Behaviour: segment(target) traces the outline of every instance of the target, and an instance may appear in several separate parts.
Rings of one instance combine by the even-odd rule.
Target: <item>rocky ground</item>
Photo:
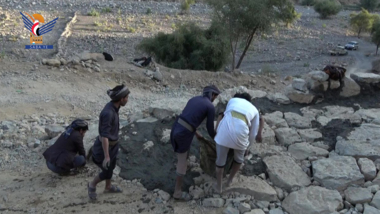
[[[134,48],[142,38],[154,35],[158,31],[171,32],[181,21],[192,20],[204,26],[209,24],[209,8],[201,4],[193,5],[188,15],[179,15],[179,3],[136,1],[30,1],[0,0],[0,172],[0,213],[103,213],[107,212],[118,213],[266,213],[274,214],[335,213],[349,214],[362,213],[380,213],[379,168],[380,151],[378,130],[380,123],[379,76],[362,72],[369,70],[375,48],[367,42],[368,38],[357,39],[348,27],[349,11],[342,11],[338,16],[328,20],[320,20],[311,8],[296,6],[303,16],[292,28],[281,28],[269,35],[263,35],[256,39],[241,69],[235,73],[177,70],[157,64],[156,67],[140,68],[129,63],[131,59],[142,54]],[[198,151],[195,147],[189,160],[189,191],[195,199],[187,203],[177,202],[171,199],[174,163],[168,142],[171,118],[180,112],[190,97],[200,94],[202,87],[212,82],[224,91],[215,104],[219,112],[235,91],[247,91],[256,99],[252,102],[263,111],[266,124],[263,144],[254,144],[242,170],[233,186],[222,195],[210,194],[210,187],[214,181],[214,176],[204,174],[201,169]],[[99,200],[93,203],[88,200],[86,189],[87,182],[98,173],[98,168],[91,163],[75,177],[60,177],[53,174],[46,168],[42,153],[73,118],[82,117],[89,121],[90,129],[85,138],[85,148],[89,148],[97,134],[98,113],[108,101],[106,90],[120,83],[126,83],[132,92],[127,106],[121,109],[121,153],[114,181],[125,190],[119,195],[102,194],[102,187],[98,188]],[[32,13],[41,11],[47,21],[59,16],[55,29],[43,43],[55,45],[53,50],[25,50],[23,46],[28,44],[28,34],[23,25],[19,11]],[[348,67],[344,87],[334,81],[328,89],[327,76],[319,70],[329,63]],[[346,57],[332,57],[327,54],[328,48],[351,40],[357,40],[360,44],[359,51],[350,51]],[[115,61],[107,62],[97,52],[110,51],[115,57]],[[99,17],[86,15],[92,7],[101,13]],[[143,164],[146,157],[152,158],[148,168]],[[169,171],[153,172],[164,165]]]

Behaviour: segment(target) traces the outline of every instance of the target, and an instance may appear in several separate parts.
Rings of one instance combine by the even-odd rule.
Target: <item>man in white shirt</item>
[[[224,167],[226,163],[227,156],[229,149],[234,149],[234,162],[226,185],[227,187],[231,184],[234,177],[239,170],[241,165],[244,161],[244,157],[248,148],[254,141],[261,142],[262,138],[261,134],[264,122],[262,118],[260,118],[259,112],[255,106],[251,102],[251,96],[247,93],[237,93],[228,103],[222,119],[218,118],[217,133],[215,137],[217,157],[216,164],[216,174],[217,178],[216,191],[221,194],[222,190],[222,178],[224,171]]]

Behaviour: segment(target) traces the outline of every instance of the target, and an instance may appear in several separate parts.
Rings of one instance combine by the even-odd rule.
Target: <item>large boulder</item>
[[[288,151],[290,153],[297,159],[300,160],[304,160],[308,158],[309,157],[315,156],[320,157],[327,157],[329,153],[327,150],[321,148],[315,147],[309,144],[309,143],[304,142],[302,143],[297,143],[289,146]]]
[[[287,122],[285,121],[283,113],[279,111],[277,111],[275,112],[263,115],[264,118],[266,123],[272,128],[276,129],[277,128],[287,128],[288,126]]]
[[[380,83],[380,75],[375,74],[371,73],[352,73],[350,76],[352,79],[360,83],[364,83],[368,84],[375,83]]]
[[[303,92],[307,92],[308,90],[306,85],[306,81],[304,79],[296,78],[297,79],[293,79],[292,86],[295,89]]]
[[[360,94],[360,87],[355,81],[350,78],[345,77],[343,80],[344,82],[344,86],[342,87],[342,91],[340,92],[340,96],[344,97],[348,97],[355,96],[359,94]]]
[[[294,113],[290,112],[286,112],[288,113],[284,113],[285,119],[290,128],[291,127],[302,129],[311,128],[312,126],[311,122],[312,120],[308,117],[302,117],[301,115]]]
[[[304,118],[305,117],[312,119],[310,120],[314,120],[319,116],[320,116],[324,114],[324,111],[320,109],[316,109],[312,108],[309,106],[305,107],[304,107],[300,109],[301,112]]]
[[[307,82],[307,88],[312,91],[317,92],[323,92],[327,91],[328,87],[328,83],[327,81],[323,81],[323,82],[318,80],[310,79],[308,79]],[[334,80],[333,82],[335,82]]]
[[[354,113],[357,115],[365,121],[369,123],[370,122],[376,119],[380,119],[380,109],[376,108],[372,109],[360,109]]]
[[[294,143],[301,142],[303,141],[297,132],[297,131],[291,128],[279,128],[275,130],[275,134],[278,141],[280,145],[282,145],[286,147]]]
[[[268,93],[260,90],[250,90],[243,86],[239,86],[234,88],[228,89],[224,91],[218,96],[216,105],[219,102],[223,104],[227,104],[230,99],[237,93],[241,93],[245,92],[251,95],[252,99],[265,97],[267,94]]]
[[[377,170],[375,164],[369,159],[365,158],[361,158],[358,160],[358,164],[362,173],[367,181],[372,181],[376,176]]]
[[[283,188],[290,192],[293,187],[304,187],[310,185],[311,183],[310,179],[307,174],[303,171],[301,167],[297,165],[295,161],[291,157],[282,155],[277,155],[264,158],[264,162],[267,167],[267,171],[270,179],[273,184],[278,187]]]
[[[350,114],[354,114],[354,109],[352,107],[348,107],[338,106],[334,105],[336,106],[326,106],[322,108],[325,111],[324,116],[335,119],[338,118],[338,119],[342,118],[342,116]]]
[[[298,132],[300,136],[303,140],[304,141],[309,142],[313,142],[318,139],[322,138],[322,134],[318,131],[315,129],[301,129],[299,130],[298,131]]]
[[[59,67],[61,65],[61,61],[58,59],[43,59],[42,62],[42,64],[51,66],[55,67]]]
[[[325,73],[325,72],[317,70],[318,71],[313,71],[308,73],[308,77],[314,80],[320,81],[322,82],[327,81],[329,77],[328,74]]]
[[[287,151],[286,150],[284,147],[275,145],[271,145],[263,143],[253,143],[250,147],[249,149],[250,153],[254,156],[259,156],[257,157],[263,158],[269,156],[275,155],[279,155]]]
[[[312,169],[314,177],[314,180],[318,182],[323,186],[330,189],[344,190],[348,185],[353,184],[364,184],[364,176],[360,172],[359,168],[356,162],[355,158],[346,156],[335,156],[325,159],[320,159],[312,162]]]
[[[352,124],[360,124],[361,122],[361,118],[358,114],[354,113],[354,109],[350,107],[334,106],[326,106],[322,108],[326,111],[323,115],[317,117],[317,121],[323,126],[324,126],[332,120],[335,119],[345,120],[349,120]]]
[[[316,186],[311,186],[289,194],[282,203],[282,207],[290,214],[329,214],[334,212],[343,208],[343,200],[341,196],[338,191],[334,190],[329,190],[322,187]]]
[[[272,101],[278,103],[283,104],[287,104],[291,103],[291,102],[288,97],[281,93],[268,93],[267,98]]]
[[[380,212],[380,210],[375,208],[376,207],[373,207],[368,204],[364,204],[364,210],[363,214],[379,214]]]
[[[307,104],[311,103],[314,99],[315,95],[309,93],[308,91],[304,92],[297,90],[292,87],[292,85],[288,85],[285,89],[285,95],[292,101],[298,103]]]
[[[257,200],[264,201],[276,201],[278,200],[277,195],[277,193],[273,187],[271,186],[265,181],[260,178],[255,176],[251,176],[247,177],[242,175],[238,175],[234,180],[230,187],[226,188],[224,192],[226,193],[231,192],[237,192],[241,194],[254,196],[253,197]]]
[[[354,205],[357,204],[369,203],[372,199],[372,193],[366,188],[352,187],[348,187],[344,192],[346,201]]]
[[[364,157],[373,160],[380,158],[380,125],[372,124],[362,124],[361,126],[354,129],[347,137],[347,139],[339,138],[338,136],[336,146],[336,153],[341,155],[352,156],[359,158]]]
[[[371,205],[377,208],[378,209],[380,209],[380,191],[377,191],[377,192],[373,198],[370,204]]]
[[[276,143],[276,139],[274,131],[271,129],[267,123],[264,123],[264,126],[262,132],[262,143],[266,144],[273,145]]]

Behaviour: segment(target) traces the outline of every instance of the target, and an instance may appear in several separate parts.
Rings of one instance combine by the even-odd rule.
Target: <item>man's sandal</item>
[[[122,189],[121,189],[118,187],[114,185],[111,185],[110,189],[104,190],[104,193],[122,193]]]
[[[185,192],[182,192],[182,194],[180,198],[177,198],[173,196],[174,199],[178,201],[185,201],[186,202],[191,200],[192,199],[189,193]]]
[[[94,188],[90,187],[90,183],[88,183],[88,195],[91,200],[96,200],[97,198],[96,188]]]

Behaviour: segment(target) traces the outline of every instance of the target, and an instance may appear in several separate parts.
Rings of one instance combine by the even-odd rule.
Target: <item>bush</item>
[[[301,5],[308,6],[313,6],[315,4],[315,0],[303,0],[301,3]]]
[[[93,8],[92,8],[90,12],[87,14],[90,16],[95,16],[97,17],[101,14]]]
[[[158,62],[163,64],[168,67],[179,69],[206,70],[216,71],[222,67],[228,59],[229,51],[228,41],[220,26],[212,24],[210,28],[205,31],[192,22],[184,25],[179,26],[178,29],[171,34],[158,33],[155,37],[145,39],[138,45],[138,49],[142,50],[149,54],[154,56]]]
[[[319,2],[318,0],[314,6],[315,11],[319,13],[321,17],[322,18],[326,18],[332,15],[334,15],[338,14],[341,9],[341,5],[335,0],[320,0]]]
[[[369,11],[374,11],[376,8],[377,7],[379,6],[379,0],[360,0],[360,2],[359,6]]]
[[[188,12],[188,9],[189,11],[191,5],[195,3],[195,1],[193,0],[184,0],[181,4],[181,12],[183,13]]]

